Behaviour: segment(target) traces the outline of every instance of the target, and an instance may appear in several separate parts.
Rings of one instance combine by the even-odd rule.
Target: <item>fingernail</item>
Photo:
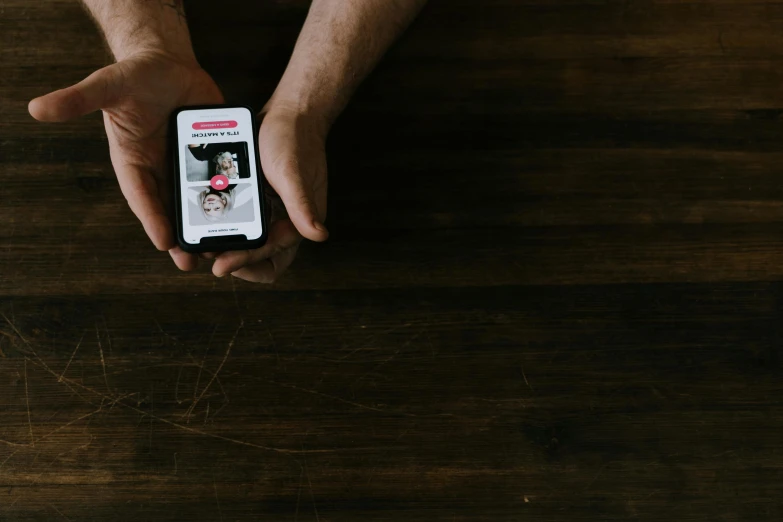
[[[315,222],[313,224],[315,228],[321,232],[328,233],[328,231],[324,225],[317,221],[313,221]]]

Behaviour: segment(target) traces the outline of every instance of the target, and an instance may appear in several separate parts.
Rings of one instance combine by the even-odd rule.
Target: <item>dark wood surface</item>
[[[780,356],[783,264],[781,116],[783,112],[783,1],[627,1],[549,0],[433,1],[357,95],[329,142],[331,241],[303,247],[289,274],[271,288],[211,277],[207,269],[185,275],[152,247],[122,198],[112,172],[99,115],[66,125],[38,125],[25,112],[29,98],[80,79],[108,61],[100,36],[74,0],[0,0],[0,416],[0,521],[99,520],[340,520],[632,520],[777,521],[783,519],[783,373]],[[188,9],[198,55],[232,100],[261,107],[282,72],[308,2],[193,2]],[[233,12],[236,50],[212,47],[207,32],[216,11]]]

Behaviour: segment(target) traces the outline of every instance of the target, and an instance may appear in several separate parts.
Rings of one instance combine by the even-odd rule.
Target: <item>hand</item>
[[[325,149],[326,127],[321,121],[312,116],[302,114],[294,109],[273,107],[264,114],[259,134],[259,149],[262,168],[267,180],[285,206],[276,206],[276,198],[272,194],[272,218],[267,243],[258,250],[226,252],[217,256],[213,266],[213,273],[220,277],[229,274],[247,281],[269,283],[273,282],[291,265],[302,237],[315,241],[325,241],[329,234],[323,224],[327,207],[327,169]]]
[[[119,62],[99,70],[78,84],[32,100],[29,105],[30,114],[39,121],[58,122],[66,121],[102,109],[109,143],[111,159],[122,191],[131,209],[141,222],[150,239],[159,250],[169,250],[176,264],[186,270],[196,261],[177,247],[168,211],[171,199],[172,181],[167,170],[167,129],[169,116],[175,108],[186,105],[223,103],[223,96],[211,77],[193,60],[182,59],[164,52],[146,51],[125,57]]]

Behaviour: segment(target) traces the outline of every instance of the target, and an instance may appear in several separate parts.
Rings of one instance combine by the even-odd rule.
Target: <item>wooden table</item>
[[[305,246],[290,273],[271,288],[211,277],[207,268],[185,275],[152,247],[118,190],[98,114],[64,126],[37,124],[25,112],[28,99],[79,80],[108,61],[99,34],[74,0],[0,0],[0,271],[0,520],[258,521],[609,520],[781,520],[783,516],[783,371],[781,367],[783,95],[783,1],[434,0],[362,89],[333,132],[330,144],[330,242]],[[232,100],[260,107],[282,73],[308,2],[194,2],[188,9],[198,55]],[[233,39],[217,48],[208,36],[216,12],[232,13]]]

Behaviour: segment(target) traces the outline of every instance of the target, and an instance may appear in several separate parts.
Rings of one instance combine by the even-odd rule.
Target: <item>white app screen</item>
[[[184,240],[189,243],[198,244],[203,238],[233,235],[244,235],[249,240],[258,239],[263,234],[260,202],[258,196],[259,174],[257,170],[252,121],[250,110],[243,108],[216,108],[218,109],[186,110],[177,114],[177,127],[179,155],[180,192]]]

